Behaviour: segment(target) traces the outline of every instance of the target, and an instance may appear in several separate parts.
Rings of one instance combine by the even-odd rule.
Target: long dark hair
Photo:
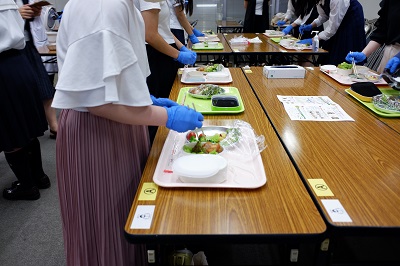
[[[187,1],[187,5],[186,3],[185,8],[186,14],[188,14],[190,16],[192,16],[193,12],[193,0],[184,0],[182,1]]]
[[[312,8],[316,6],[320,1],[321,0],[292,0],[292,4],[295,10],[294,14],[295,12],[296,17],[304,18],[305,16],[311,12]]]

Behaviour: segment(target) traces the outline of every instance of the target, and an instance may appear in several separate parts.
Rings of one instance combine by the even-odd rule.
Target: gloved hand
[[[181,63],[187,65],[194,65],[194,62],[195,64],[197,58],[197,54],[196,53],[189,50],[190,51],[180,51],[177,59],[176,60]]]
[[[203,123],[204,118],[202,114],[196,111],[185,106],[177,105],[179,106],[166,107],[168,118],[166,125],[167,128],[174,130],[178,132],[183,132],[197,128],[201,128]]]
[[[287,23],[283,20],[279,20],[276,24],[278,25],[276,26],[282,26],[286,24]]]
[[[355,63],[359,63],[365,60],[366,59],[366,55],[364,53],[360,52],[349,52],[346,57],[345,60],[350,63],[354,62],[353,61],[353,59]]]
[[[180,51],[185,52],[189,52],[192,50],[189,50],[186,46],[182,46],[180,49]]]
[[[284,29],[282,31],[284,34],[285,35],[289,34],[293,28],[293,26],[291,25],[289,25]]]
[[[196,37],[201,37],[205,36],[205,34],[198,30],[194,28],[193,27],[193,32]]]
[[[157,98],[152,95],[150,95],[151,98],[153,102],[153,105],[157,106],[166,107],[170,107],[179,105],[179,104],[167,98]]]
[[[305,31],[312,31],[312,24],[304,25],[304,24],[299,27],[299,32],[302,34],[304,34]]]
[[[304,39],[297,42],[299,44],[305,44],[312,45],[312,39],[310,38],[308,39]]]
[[[188,36],[190,37],[189,38],[192,44],[200,43],[199,42],[199,41],[197,37],[193,34],[192,34]]]
[[[389,71],[392,75],[396,70],[396,69],[400,67],[400,57],[399,59],[396,55],[395,57],[391,58],[386,65],[385,68],[389,69]]]

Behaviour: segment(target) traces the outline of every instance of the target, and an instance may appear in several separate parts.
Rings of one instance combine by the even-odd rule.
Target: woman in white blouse
[[[321,47],[329,52],[328,56],[319,56],[319,64],[330,64],[337,65],[345,61],[348,51],[361,51],[365,46],[366,40],[364,28],[364,18],[362,6],[357,0],[300,0],[303,13],[306,13],[307,7],[317,5],[319,16],[310,24],[300,26],[299,33],[310,31],[326,22],[327,24],[323,31],[318,34]],[[311,44],[311,39],[305,39],[302,42]]]
[[[140,181],[141,174],[149,153],[149,139],[147,125],[164,126],[177,131],[182,132],[202,126],[203,117],[200,113],[169,100],[151,97],[145,79],[150,73],[146,54],[144,21],[140,13],[135,7],[132,0],[70,0],[65,7],[57,38],[57,58],[59,66],[59,74],[53,106],[61,109],[56,148],[56,165],[67,265],[145,265],[144,246],[129,244],[124,237],[124,225]]]

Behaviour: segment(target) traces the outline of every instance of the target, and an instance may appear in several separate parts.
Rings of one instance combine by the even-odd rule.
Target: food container
[[[189,183],[220,183],[226,180],[227,168],[228,163],[226,159],[221,156],[217,155],[203,154],[197,154],[193,155],[183,156],[174,161],[172,165],[173,172],[177,175],[182,182]]]
[[[49,43],[55,43],[56,41],[57,36],[57,32],[46,32],[46,33],[48,40]]]
[[[337,67],[334,65],[322,65],[320,68],[320,70],[325,72],[328,73],[336,73],[337,71]]]
[[[365,74],[369,72],[369,68],[365,66],[361,66],[357,65],[356,68],[358,74]]]
[[[223,81],[228,79],[229,77],[229,73],[227,72],[208,72],[206,76],[208,81]]]
[[[208,47],[211,48],[216,48],[218,46],[218,42],[208,42]]]
[[[295,41],[291,39],[281,39],[280,43],[282,46],[291,47],[294,45]]]
[[[347,69],[337,68],[337,74],[338,74],[342,76],[347,76],[351,74],[352,74],[352,69]]]

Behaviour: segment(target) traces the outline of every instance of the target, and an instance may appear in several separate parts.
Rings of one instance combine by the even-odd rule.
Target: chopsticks
[[[195,105],[193,101],[192,103],[193,108],[196,112],[197,111]],[[202,128],[199,129],[202,131],[203,136],[206,136]]]
[[[358,77],[358,73],[354,58],[352,58],[352,65],[353,73],[355,74],[356,78]],[[351,54],[351,51],[350,52]]]

